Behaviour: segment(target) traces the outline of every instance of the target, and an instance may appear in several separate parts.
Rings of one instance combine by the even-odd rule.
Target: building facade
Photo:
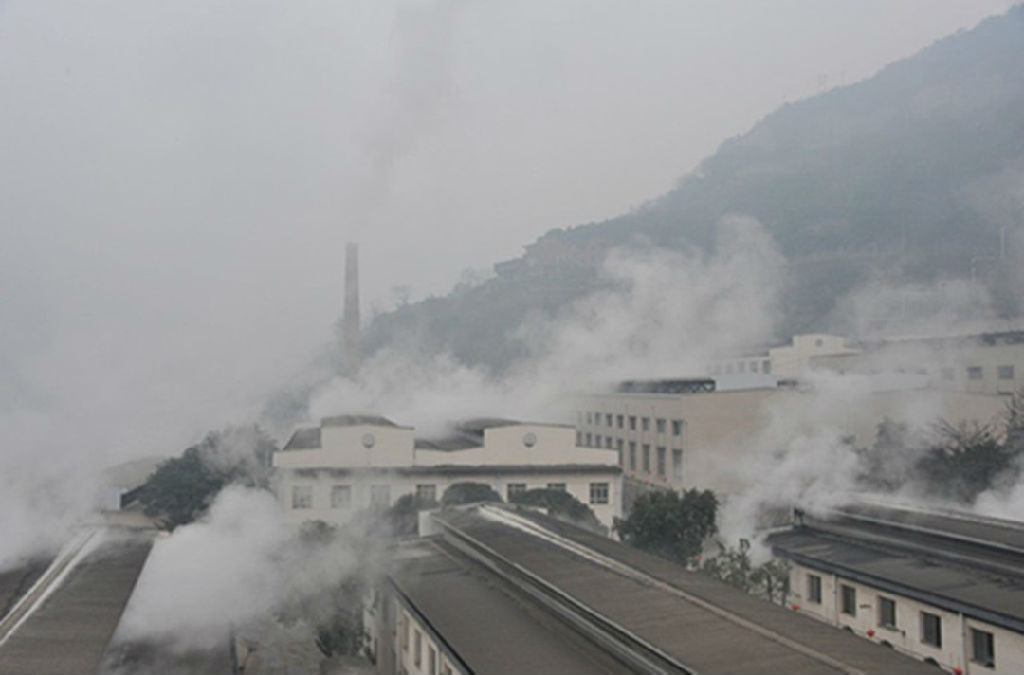
[[[404,495],[416,495],[426,502],[439,501],[447,488],[456,483],[472,482],[487,484],[506,500],[520,492],[536,488],[563,489],[591,508],[599,520],[609,528],[621,513],[621,472],[614,450],[577,447],[573,427],[498,420],[475,420],[454,425],[449,435],[437,438],[417,438],[413,428],[400,426],[378,416],[340,416],[324,418],[318,427],[297,429],[285,447],[274,455],[273,464],[279,475],[278,496],[287,517],[297,522],[312,520],[343,523],[360,511],[375,507],[388,507]]]

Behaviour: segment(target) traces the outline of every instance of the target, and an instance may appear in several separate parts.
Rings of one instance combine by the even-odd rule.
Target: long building
[[[850,506],[837,511],[828,520],[802,516],[791,530],[770,535],[769,541],[776,555],[791,561],[791,606],[798,611],[899,651],[934,662],[954,673],[1024,673],[1024,524],[963,514],[927,512],[882,506]]]
[[[379,673],[646,673],[937,673],[933,666],[869,642],[783,607],[753,597],[723,583],[603,537],[526,510],[491,505],[434,512],[431,522],[436,533],[419,543],[402,564],[382,581],[367,608],[364,623]]]
[[[472,482],[488,484],[506,500],[532,488],[551,488],[564,490],[591,507],[599,520],[609,528],[621,513],[621,470],[614,450],[577,447],[573,427],[495,419],[470,420],[452,426],[448,434],[438,437],[417,437],[414,428],[402,426],[380,416],[344,415],[322,419],[319,426],[297,429],[282,450],[274,454],[273,465],[279,472],[279,500],[289,518],[296,521],[345,522],[361,509],[390,506],[404,495],[415,495],[427,503],[440,500],[445,490],[455,483]]]
[[[683,489],[694,488],[711,489],[723,496],[736,494],[749,487],[750,478],[741,471],[744,463],[765,453],[779,450],[798,436],[829,428],[858,447],[870,447],[874,442],[878,425],[884,418],[930,425],[940,418],[956,423],[959,419],[987,423],[1004,411],[1004,399],[998,396],[912,386],[903,380],[861,378],[847,389],[838,387],[827,394],[793,380],[774,380],[762,386],[720,391],[714,378],[623,381],[613,391],[580,395],[576,401],[577,445],[616,450],[628,493],[654,488]]]

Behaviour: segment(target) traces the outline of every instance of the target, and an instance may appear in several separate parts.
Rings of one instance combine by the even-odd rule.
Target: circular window
[[[374,447],[375,443],[375,438],[372,433],[368,433],[363,436],[361,440],[363,447],[368,448]]]
[[[532,447],[536,444],[537,440],[536,435],[532,432],[527,432],[523,437],[523,443],[527,448]]]

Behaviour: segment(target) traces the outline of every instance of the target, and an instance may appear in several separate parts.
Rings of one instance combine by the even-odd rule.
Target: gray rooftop
[[[746,594],[723,583],[616,542],[537,514],[522,514],[546,528],[676,590],[671,591],[615,571],[504,523],[488,520],[472,512],[442,513],[444,522],[514,564],[539,577],[597,613],[657,647],[695,671],[702,673],[823,673],[854,672],[916,673],[938,675],[933,667],[803,615]]]
[[[501,581],[500,577],[466,560],[440,542],[428,544],[431,554],[406,561],[394,576],[395,584],[417,611],[422,614],[473,673],[523,673],[608,674],[625,672],[623,665],[596,647],[583,641],[568,628],[522,597]]]
[[[313,428],[301,428],[296,430],[282,449],[287,450],[317,449],[321,447],[321,427]]]
[[[769,542],[777,553],[807,566],[861,581],[867,584],[1018,631],[1024,631],[1024,547],[1024,530],[998,521],[970,520],[949,515],[917,513],[873,506],[847,508],[833,520],[805,519],[804,525],[770,536]]]
[[[321,418],[321,427],[334,426],[349,426],[366,425],[375,426],[398,427],[394,422],[382,416],[369,414],[346,414],[342,415],[332,416]]]

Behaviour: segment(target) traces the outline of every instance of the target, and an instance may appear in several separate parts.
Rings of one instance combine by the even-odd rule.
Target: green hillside
[[[602,222],[552,231],[528,247],[523,259],[505,264],[495,279],[377,317],[366,333],[367,349],[375,349],[396,339],[412,339],[429,349],[446,349],[465,362],[502,368],[523,351],[510,333],[529,312],[553,313],[600,284],[593,263],[611,246],[631,244],[639,235],[662,247],[711,246],[716,224],[723,215],[739,212],[757,217],[773,235],[790,263],[790,281],[779,326],[779,336],[821,327],[837,299],[870,275],[914,282],[970,276],[972,258],[981,258],[976,275],[992,287],[1006,312],[1017,312],[1020,293],[1008,285],[1016,255],[1013,244],[1024,216],[1024,7],[944,39],[908,59],[891,65],[870,79],[785,106],[764,118],[746,134],[728,140],[674,189],[637,210]],[[1001,228],[1010,232],[1010,255],[1002,264],[987,259],[999,253]]]

